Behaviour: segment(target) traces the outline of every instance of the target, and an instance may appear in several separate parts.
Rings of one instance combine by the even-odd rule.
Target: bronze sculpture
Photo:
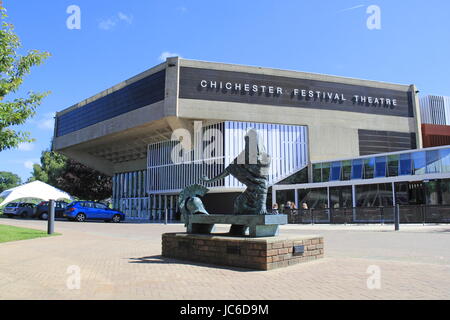
[[[208,184],[216,182],[230,175],[234,177],[240,182],[244,184],[247,188],[244,192],[237,197],[234,204],[234,214],[249,215],[264,215],[268,214],[266,206],[268,187],[268,172],[271,162],[271,158],[266,152],[262,139],[255,129],[250,129],[245,137],[245,150],[241,152],[237,158],[220,174],[216,177],[211,179],[207,177],[202,178],[203,182]]]
[[[185,222],[185,226],[187,226],[189,222],[189,216],[196,214],[203,214],[208,215],[208,213],[204,207],[203,203],[200,198],[204,196],[209,190],[209,189],[203,186],[196,184],[197,185],[192,185],[185,188],[180,194],[178,200],[178,206],[183,217]]]

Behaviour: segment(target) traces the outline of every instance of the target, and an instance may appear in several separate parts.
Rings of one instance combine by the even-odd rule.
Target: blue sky
[[[20,175],[24,181],[29,177],[33,163],[38,163],[41,151],[49,147],[53,131],[53,114],[149,68],[161,62],[165,52],[191,59],[224,62],[329,74],[405,84],[416,84],[423,94],[450,95],[450,18],[450,2],[446,0],[373,0],[369,1],[351,0],[305,0],[253,1],[237,0],[221,1],[205,0],[175,1],[139,0],[122,1],[112,0],[42,0],[38,1],[20,0],[2,0],[8,11],[9,21],[14,24],[25,48],[49,51],[53,56],[43,65],[32,70],[18,95],[31,91],[52,91],[51,95],[41,105],[36,116],[21,127],[31,132],[37,142],[21,146],[19,150],[4,151],[0,153],[0,171],[11,171]],[[81,30],[70,30],[66,27],[67,7],[75,4],[81,8]],[[381,30],[368,30],[366,23],[369,16],[366,11],[370,5],[377,5],[381,10]]]

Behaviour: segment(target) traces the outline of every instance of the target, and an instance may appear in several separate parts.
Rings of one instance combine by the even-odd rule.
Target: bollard
[[[395,231],[399,231],[400,227],[400,205],[398,204],[397,203],[396,207],[394,219],[395,223]]]
[[[55,213],[55,202],[54,200],[50,200],[49,202],[49,206],[48,225],[48,234],[50,235],[54,233],[54,229]]]

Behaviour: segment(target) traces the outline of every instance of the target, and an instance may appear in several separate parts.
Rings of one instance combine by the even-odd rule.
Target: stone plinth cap
[[[271,243],[283,241],[297,241],[308,240],[312,239],[323,238],[323,236],[319,235],[287,235],[271,237],[256,238],[252,238],[248,236],[244,237],[240,237],[232,236],[225,234],[211,234],[205,235],[199,234],[177,233],[165,233],[162,237],[173,237],[190,239],[199,240],[204,240],[227,241],[262,243]]]

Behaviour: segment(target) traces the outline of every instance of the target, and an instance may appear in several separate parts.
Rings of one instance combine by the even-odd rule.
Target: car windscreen
[[[69,205],[65,202],[58,202],[57,205],[57,207],[64,208],[65,208]]]
[[[73,207],[76,203],[77,202],[73,202],[69,203],[66,207],[67,208]]]
[[[16,203],[9,203],[11,204],[7,204],[6,207],[6,208],[17,207],[18,204]]]

